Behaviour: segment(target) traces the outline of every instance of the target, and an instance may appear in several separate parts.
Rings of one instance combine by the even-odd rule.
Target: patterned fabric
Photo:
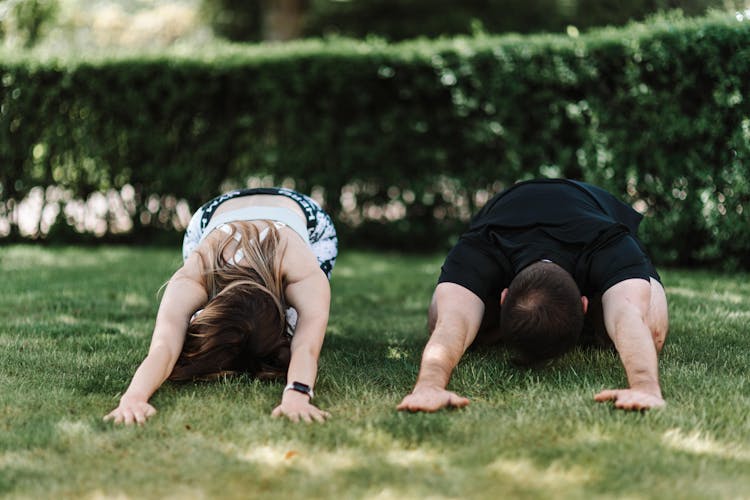
[[[311,198],[292,190],[284,188],[258,188],[237,190],[226,193],[211,200],[198,209],[192,217],[183,240],[183,260],[187,259],[190,254],[198,247],[202,236],[217,208],[223,203],[234,198],[261,194],[285,196],[295,201],[305,213],[311,249],[316,257],[321,268],[329,279],[337,256],[337,237],[334,225],[329,215]]]
[[[211,200],[198,209],[192,217],[183,240],[183,260],[187,259],[191,253],[195,251],[201,241],[202,236],[217,208],[226,201],[237,197],[261,194],[286,196],[296,202],[305,213],[310,247],[317,259],[321,269],[329,279],[337,257],[337,236],[333,222],[317,202],[307,196],[285,188],[259,188],[236,190],[219,196]],[[287,335],[292,336],[296,327],[298,316],[297,312],[293,307],[286,308]],[[199,315],[199,310],[194,316]]]

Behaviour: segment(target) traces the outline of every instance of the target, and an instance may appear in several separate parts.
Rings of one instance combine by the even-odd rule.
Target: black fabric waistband
[[[317,219],[316,214],[320,209],[315,205],[305,196],[293,190],[285,188],[269,187],[271,188],[249,188],[232,191],[219,196],[204,204],[202,208],[203,212],[201,222],[201,229],[205,228],[216,210],[221,204],[229,200],[245,196],[260,195],[273,195],[284,196],[296,202],[305,215],[306,223],[308,229],[314,228],[317,223]]]

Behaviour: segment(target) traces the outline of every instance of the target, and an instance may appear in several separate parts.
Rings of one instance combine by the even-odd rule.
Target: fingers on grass
[[[312,414],[313,418],[317,421],[321,423],[325,422],[331,415],[330,413],[326,411],[319,410],[316,412]]]
[[[441,406],[437,406],[431,405],[429,406],[425,405],[411,404],[407,404],[403,409],[412,413],[421,412],[433,413],[443,407]]]
[[[620,403],[619,401],[615,403],[615,407],[621,409],[635,411],[642,411],[659,408],[663,407],[665,405],[663,402],[653,401],[646,402],[634,400],[627,400]]]
[[[404,401],[398,405],[397,408],[398,411],[414,411],[413,406],[413,405],[406,401]]]
[[[630,411],[638,411],[647,410],[651,406],[635,402],[628,401],[621,404],[619,403],[615,403],[615,407],[619,409]]]
[[[402,400],[402,401],[397,407],[398,412],[399,411],[415,411],[413,410],[413,406],[412,404],[409,395]]]
[[[326,419],[326,417],[322,412],[320,413],[316,413],[312,415],[312,417],[315,421],[320,423],[324,423]]]
[[[124,424],[127,425],[131,425],[135,423],[136,421],[134,413],[131,411],[127,410],[123,412],[124,414]]]
[[[614,404],[615,408],[626,410],[630,410],[635,409],[635,404],[629,401],[623,400],[616,400]]]
[[[599,402],[601,402],[613,400],[617,400],[619,391],[617,390],[603,390],[594,396],[594,399]]]
[[[467,398],[463,397],[453,394],[449,400],[449,406],[460,408],[467,406],[469,404],[469,400]]]

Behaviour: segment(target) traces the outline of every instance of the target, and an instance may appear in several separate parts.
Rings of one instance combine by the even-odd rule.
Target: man
[[[546,179],[519,183],[497,195],[478,213],[445,260],[428,314],[431,335],[423,354],[419,374],[413,392],[404,398],[398,410],[433,412],[445,407],[464,407],[469,400],[446,389],[452,371],[467,348],[475,342],[479,344],[503,343],[515,351],[521,363],[532,364],[558,356],[580,342],[585,320],[593,324],[593,341],[601,343],[609,338],[619,354],[626,372],[629,388],[602,391],[594,397],[596,401],[613,401],[617,409],[642,410],[664,406],[658,378],[657,356],[663,346],[668,328],[667,301],[659,276],[636,235],[642,215],[600,188],[582,182],[559,179]]]

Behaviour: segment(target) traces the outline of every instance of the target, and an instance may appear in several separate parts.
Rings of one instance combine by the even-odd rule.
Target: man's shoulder
[[[470,232],[463,235],[449,252],[441,268],[439,283],[448,282],[460,285],[469,290],[487,302],[499,297],[499,290],[507,286],[512,276],[510,263],[502,251],[479,232]]]

